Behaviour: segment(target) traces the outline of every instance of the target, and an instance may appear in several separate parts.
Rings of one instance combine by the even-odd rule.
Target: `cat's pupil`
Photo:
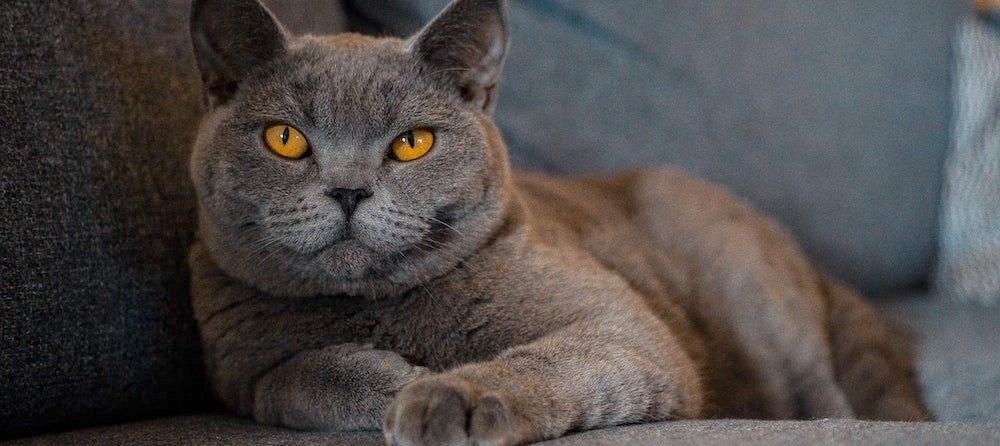
[[[287,145],[290,135],[289,127],[285,126],[280,137],[281,140],[283,145]]]
[[[411,131],[407,131],[403,136],[403,142],[412,147],[414,146],[414,136],[412,130]]]

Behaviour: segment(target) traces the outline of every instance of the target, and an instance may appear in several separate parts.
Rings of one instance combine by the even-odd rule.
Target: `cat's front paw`
[[[522,444],[534,439],[527,421],[515,412],[510,398],[502,393],[485,389],[478,385],[455,375],[441,374],[418,380],[403,389],[396,397],[386,414],[384,429],[387,444],[394,446],[481,445],[505,446]]]

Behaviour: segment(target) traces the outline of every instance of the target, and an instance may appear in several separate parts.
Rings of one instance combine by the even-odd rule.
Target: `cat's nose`
[[[326,191],[326,195],[337,201],[345,214],[345,218],[350,218],[360,201],[371,196],[371,192],[365,189],[356,189],[334,188]]]

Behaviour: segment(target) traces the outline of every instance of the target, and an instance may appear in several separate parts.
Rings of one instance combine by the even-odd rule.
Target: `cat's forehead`
[[[391,126],[393,122],[406,118],[408,113],[433,111],[434,105],[440,105],[440,95],[433,92],[433,84],[421,77],[416,59],[405,51],[403,40],[388,38],[376,38],[354,34],[344,34],[335,36],[314,37],[310,36],[299,38],[289,49],[288,53],[254,89],[255,97],[247,98],[251,103],[313,121],[338,121],[343,126],[364,127]]]
[[[377,39],[356,35],[344,35],[328,37],[316,37],[308,36],[297,39],[296,43],[289,48],[288,53],[281,63],[285,82],[299,88],[325,90],[332,88],[343,90],[360,91],[365,88],[378,87],[387,83],[412,82],[412,77],[407,74],[414,64],[413,60],[403,50],[400,42],[388,39]]]
[[[397,45],[401,43],[400,39],[386,38],[381,38],[355,33],[343,33],[341,34],[322,36],[307,36],[302,39],[305,41],[310,41],[319,42],[328,46],[338,48],[364,49],[366,48],[370,49],[384,45]]]

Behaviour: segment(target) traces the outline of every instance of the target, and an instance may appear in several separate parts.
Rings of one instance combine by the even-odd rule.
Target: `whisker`
[[[268,212],[268,217],[275,217],[297,212],[304,212],[316,209],[319,206],[315,205],[308,205],[304,206],[296,206],[276,209],[274,212]]]
[[[272,220],[272,221],[268,223],[268,226],[276,228],[280,228],[291,227],[310,222],[314,221],[323,217],[323,212],[318,212],[310,215],[303,216],[289,220],[285,221],[281,220],[276,221]]]
[[[451,225],[439,219],[430,216],[429,220],[440,224],[453,231],[458,235],[461,237],[464,237],[464,234],[460,231],[455,228]]]
[[[413,246],[417,247],[422,246],[430,249],[434,252],[443,254],[460,263],[464,262],[464,259],[460,256],[452,252],[448,251],[442,248],[456,248],[452,246],[442,245],[437,245],[437,246],[429,244],[425,241],[419,241],[418,244]]]
[[[265,265],[268,260],[281,251],[280,238],[276,236],[269,236],[269,238],[255,251],[254,255],[267,253],[256,261],[255,270]],[[276,249],[269,249],[272,248],[273,247]]]
[[[426,222],[431,222],[439,224],[454,232],[461,237],[464,237],[464,234],[452,225],[435,217],[427,217],[403,211],[398,209],[386,207],[382,207],[381,209],[388,212]]]

